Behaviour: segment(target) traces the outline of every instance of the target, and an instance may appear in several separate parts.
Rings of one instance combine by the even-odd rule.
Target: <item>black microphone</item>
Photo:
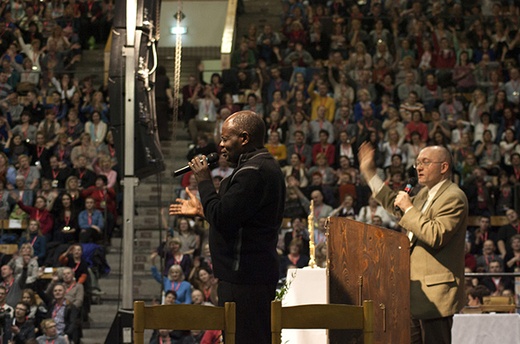
[[[405,186],[402,191],[407,192],[405,193],[410,194],[412,190],[416,185],[418,181],[417,178],[413,177],[411,178],[409,178]],[[402,210],[397,206],[395,206],[395,212],[399,212]]]
[[[189,165],[186,166],[181,168],[174,171],[172,175],[175,177],[182,175],[190,171],[191,169]],[[211,153],[207,155],[206,160],[209,163],[207,164],[211,164],[217,162],[219,159],[219,155],[216,153]]]

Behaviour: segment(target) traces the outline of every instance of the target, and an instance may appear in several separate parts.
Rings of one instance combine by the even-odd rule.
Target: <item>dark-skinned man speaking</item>
[[[196,157],[188,163],[196,177],[199,187],[200,201],[187,189],[189,200],[176,199],[176,203],[170,205],[170,215],[187,215],[204,217],[210,223],[209,242],[215,276],[219,279],[218,292],[218,302],[220,306],[227,302],[236,302],[237,321],[236,344],[263,343],[270,344],[270,303],[275,297],[275,292],[278,275],[277,234],[282,222],[285,197],[285,182],[279,165],[264,147],[264,141],[266,129],[262,117],[251,111],[239,111],[230,116],[223,122],[220,142],[221,154],[236,167],[230,176],[222,180],[218,194],[213,185],[209,167],[205,156]]]

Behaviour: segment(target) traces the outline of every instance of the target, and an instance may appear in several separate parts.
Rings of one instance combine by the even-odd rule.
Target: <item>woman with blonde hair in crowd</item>
[[[56,25],[53,30],[50,37],[47,40],[47,46],[48,44],[49,46],[50,42],[55,42],[58,52],[63,53],[69,50],[71,46],[71,44],[63,32],[63,28],[61,26],[57,25]],[[68,95],[67,98],[71,98]]]
[[[112,161],[110,157],[108,156],[101,156],[95,165],[95,171],[98,175],[102,175],[106,177],[107,179],[107,187],[109,188],[113,188],[117,186],[116,184],[118,176],[117,172],[112,168]]]
[[[287,162],[287,149],[286,145],[281,142],[280,134],[277,130],[272,130],[269,135],[268,141],[265,145],[265,147],[271,154],[279,164],[281,166],[285,166]]]
[[[27,278],[25,284],[31,286],[35,283],[38,278],[38,267],[39,269],[38,261],[38,257],[35,257],[33,248],[31,243],[23,243],[20,247],[17,255],[14,256],[8,264],[12,268],[15,279],[22,274],[24,267],[24,257],[29,256],[31,257],[29,262],[27,266]]]
[[[396,154],[401,155],[404,164],[407,162],[407,157],[403,148],[403,145],[405,137],[399,135],[399,132],[395,129],[390,129],[388,132],[388,139],[386,142],[382,143],[381,150],[385,157],[385,161],[384,162],[383,167],[386,168],[390,166],[392,161],[392,157]]]
[[[65,184],[65,188],[64,192],[70,195],[71,198],[77,210],[82,209],[83,209],[84,205],[84,200],[81,196],[81,192],[80,188],[79,179],[77,176],[70,176],[66,179]]]
[[[326,268],[327,266],[327,242],[323,242],[316,245],[315,254],[315,258],[317,266],[321,268]]]
[[[376,50],[373,56],[373,61],[375,61],[376,66],[378,61],[382,60],[385,62],[384,66],[388,67],[385,69],[388,73],[391,70],[394,63],[394,59],[390,51],[388,45],[384,42],[386,41],[378,41],[377,45],[376,46]]]
[[[490,108],[487,102],[487,98],[484,92],[479,89],[473,91],[471,104],[469,104],[468,115],[469,122],[474,126],[482,122],[481,118],[484,113],[489,113]]]
[[[363,113],[369,109],[367,108],[371,108],[373,114],[374,113],[375,113],[376,108],[374,103],[371,100],[371,95],[367,88],[363,88],[357,91],[358,102],[354,104],[354,119],[357,123],[363,117]]]
[[[320,173],[323,178],[323,184],[328,185],[333,185],[336,180],[336,175],[334,170],[329,164],[325,153],[318,153],[316,156],[316,165],[309,169],[309,175],[313,175],[315,172]]]
[[[107,116],[109,109],[107,104],[101,91],[96,91],[91,95],[85,95],[85,102],[81,109],[81,112],[92,118],[93,112],[98,112],[102,121],[108,123]]]
[[[191,284],[184,280],[185,276],[182,269],[180,265],[173,265],[168,269],[168,273],[167,277],[161,275],[153,262],[154,258],[152,258],[152,264],[151,271],[154,278],[157,282],[161,283],[165,292],[171,290],[176,292],[177,296],[175,303],[182,304],[191,304]]]
[[[191,257],[187,254],[183,254],[181,250],[181,246],[182,242],[179,238],[173,238],[167,237],[167,239],[160,245],[156,251],[151,254],[151,257],[153,263],[158,255],[164,260],[164,264],[163,275],[166,276],[171,266],[176,264],[181,266],[184,273],[188,277],[192,267],[192,261]]]
[[[356,63],[358,57],[363,57],[365,63],[363,67],[366,70],[370,70],[372,67],[372,56],[368,53],[365,44],[360,41],[355,44],[355,51],[350,55],[349,62],[350,67],[353,68],[355,67]]]

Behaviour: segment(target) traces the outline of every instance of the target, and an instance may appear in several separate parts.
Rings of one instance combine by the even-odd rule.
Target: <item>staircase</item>
[[[160,206],[167,207],[175,198],[175,192],[179,185],[179,178],[174,179],[171,175],[171,171],[186,164],[186,155],[189,139],[187,132],[180,127],[176,131],[177,140],[161,142],[161,147],[165,157],[166,171],[160,174],[162,194],[158,194],[157,180],[155,176],[149,177],[141,181],[135,189],[136,210],[137,214],[134,218],[135,226],[134,265],[134,284],[133,293],[134,299],[150,301],[155,298],[160,298],[161,286],[151,277],[149,255],[159,244],[159,212]],[[99,281],[100,287],[104,294],[101,297],[101,304],[92,305],[90,316],[90,328],[84,330],[82,344],[95,344],[104,343],[117,311],[121,306],[120,301],[121,297],[120,293],[121,289],[120,281],[121,275],[122,238],[117,237],[112,239],[112,245],[107,255],[108,262],[111,267],[111,273]]]
[[[173,128],[173,123],[170,123],[173,140],[161,142],[161,149],[164,155],[165,171],[156,176],[151,176],[139,181],[139,185],[135,189],[135,200],[136,214],[134,218],[135,228],[135,240],[133,260],[134,272],[134,281],[133,294],[134,298],[148,301],[160,297],[161,287],[151,276],[149,255],[160,243],[159,231],[160,225],[160,207],[167,207],[176,197],[176,192],[180,184],[180,178],[174,179],[171,175],[172,171],[186,164],[186,155],[190,141],[188,134],[182,123],[177,124],[182,127]],[[103,292],[100,303],[91,306],[89,327],[83,329],[82,344],[97,344],[104,343],[118,310],[121,306],[121,288],[120,281],[121,277],[122,237],[114,237],[106,258],[111,268],[111,274],[99,280],[100,287]],[[81,80],[85,76],[96,75],[95,84],[99,86],[102,82],[103,50],[91,50],[83,52],[83,59],[77,69],[76,77]],[[182,76],[186,79],[188,74],[195,74],[198,61],[189,57],[183,64]],[[161,62],[166,66],[173,64],[173,60],[165,59]],[[181,80],[181,85],[185,84],[187,80]],[[167,67],[169,71],[174,67]]]

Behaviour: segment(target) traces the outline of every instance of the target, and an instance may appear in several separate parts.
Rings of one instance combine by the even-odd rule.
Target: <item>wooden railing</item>
[[[505,216],[491,216],[490,219],[490,223],[492,227],[500,227],[508,224],[509,222],[508,218]],[[480,225],[480,220],[481,216],[469,216],[468,219],[468,224],[467,222],[468,227],[479,227]]]

